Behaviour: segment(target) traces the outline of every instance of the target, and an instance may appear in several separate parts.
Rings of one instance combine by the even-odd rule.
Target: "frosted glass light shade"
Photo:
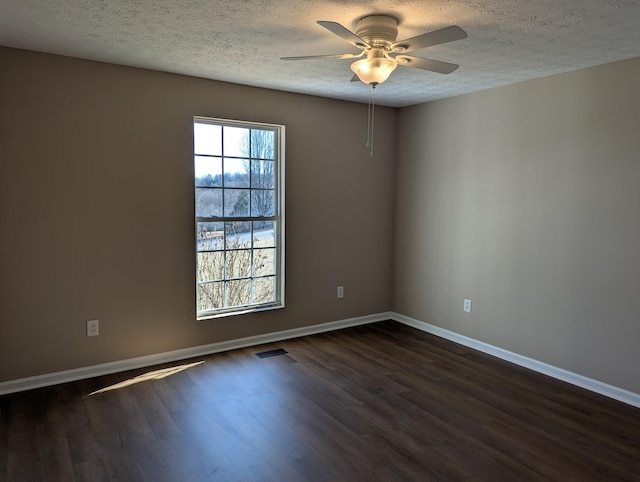
[[[351,69],[363,83],[377,85],[387,80],[390,75],[397,66],[397,62],[393,59],[382,57],[376,57],[359,60],[351,64]]]

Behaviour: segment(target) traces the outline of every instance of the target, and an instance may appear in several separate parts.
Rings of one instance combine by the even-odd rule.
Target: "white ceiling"
[[[468,39],[416,51],[412,55],[461,64],[453,74],[443,75],[400,66],[387,81],[376,88],[376,102],[383,105],[401,107],[633,57],[640,56],[640,0],[399,0],[377,1],[314,0],[0,0],[0,45],[188,75],[280,90],[362,102],[368,99],[369,87],[359,82],[351,82],[350,60],[280,61],[281,56],[351,53],[358,51],[345,41],[316,24],[317,20],[336,21],[353,31],[358,18],[372,14],[390,14],[400,21],[398,40],[454,24],[467,31]]]

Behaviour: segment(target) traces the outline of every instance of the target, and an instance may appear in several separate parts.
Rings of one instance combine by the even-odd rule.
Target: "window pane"
[[[225,158],[224,163],[224,179],[225,187],[249,187],[249,178],[248,174],[249,170],[249,160],[245,159],[231,159]]]
[[[248,142],[250,128],[230,127],[224,126],[224,156],[245,157],[249,157]]]
[[[251,162],[251,187],[256,188],[263,188],[274,189],[274,161],[257,161],[255,160]]]
[[[203,123],[194,123],[194,154],[200,154],[215,155],[219,156],[222,155],[222,126]]]
[[[213,216],[222,217],[222,189],[214,188],[196,188],[196,217],[215,217]]]
[[[208,222],[203,223],[199,222],[197,225],[197,247],[198,251],[210,251],[223,249],[224,245],[224,223],[220,222],[216,223]]]
[[[273,155],[274,153],[274,143],[275,135],[274,131],[252,129],[251,134],[251,157],[261,159],[274,159]]]
[[[226,243],[225,245],[226,249],[236,249],[251,248],[251,222],[227,222],[225,225]]]
[[[208,252],[198,253],[197,258],[197,281],[199,282],[220,280],[224,279],[224,251],[216,251],[214,252]]]
[[[264,278],[257,278],[253,280],[253,303],[265,303],[272,302],[276,300],[275,283],[275,277],[268,277]]]
[[[253,276],[259,276],[272,275],[276,273],[275,268],[275,248],[267,248],[265,249],[254,249],[254,255],[253,266],[254,264]]]
[[[226,279],[239,278],[246,278],[251,276],[251,250],[234,250],[226,252]]]
[[[195,172],[195,183],[196,187],[222,187],[222,158],[218,157],[209,157],[195,156],[194,160]]]
[[[217,282],[213,283],[198,284],[197,288],[197,301],[198,311],[205,311],[212,310],[223,307],[224,303],[224,286],[223,282]]]
[[[226,282],[226,306],[237,306],[250,304],[251,300],[251,280],[234,280]]]
[[[254,221],[253,224],[253,235],[254,247],[275,247],[275,221]]]
[[[250,190],[246,189],[224,189],[224,216],[243,217],[249,216],[249,194]]]
[[[251,190],[252,195],[251,214],[253,216],[273,216],[275,209],[275,205],[274,190]]]

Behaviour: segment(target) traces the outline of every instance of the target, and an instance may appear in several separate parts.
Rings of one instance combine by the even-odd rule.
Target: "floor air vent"
[[[286,354],[288,353],[285,349],[279,348],[280,349],[275,349],[257,353],[255,355],[259,358],[265,358],[280,355]]]

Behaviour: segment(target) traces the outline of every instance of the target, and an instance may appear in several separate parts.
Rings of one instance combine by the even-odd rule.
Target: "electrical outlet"
[[[87,336],[98,336],[99,334],[99,320],[87,320],[86,324]]]
[[[344,287],[342,286],[338,286],[337,289],[337,298],[340,299],[344,298]]]
[[[463,308],[464,312],[469,313],[471,313],[472,301],[468,299],[464,299]]]

